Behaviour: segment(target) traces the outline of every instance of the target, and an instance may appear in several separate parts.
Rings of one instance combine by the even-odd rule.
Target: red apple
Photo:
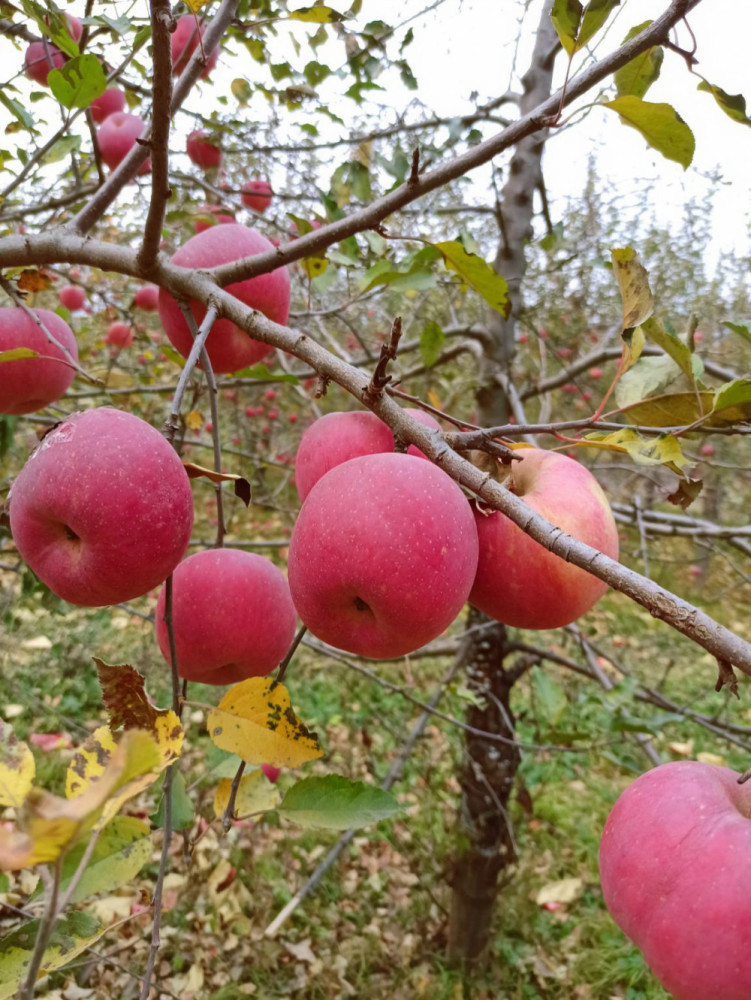
[[[195,233],[199,233],[211,228],[216,225],[225,224],[236,224],[236,220],[234,216],[230,214],[228,209],[224,206],[207,204],[203,204],[197,207],[200,215],[194,218],[194,229]]]
[[[304,502],[290,540],[288,568],[291,594],[300,617],[314,635],[336,647],[370,658],[391,659],[408,654],[441,634],[457,616],[467,599],[477,565],[477,542],[471,509],[459,487],[437,466],[409,455],[392,453],[359,456],[334,467],[316,483]]]
[[[314,421],[304,432],[298,448],[295,465],[296,486],[300,498],[303,502],[317,482],[333,468],[353,458],[371,454],[392,452],[395,443],[390,428],[374,414],[368,411],[331,412]]]
[[[132,328],[128,323],[120,322],[115,322],[109,326],[105,340],[109,344],[122,349],[132,345],[134,337],[134,332]]]
[[[48,41],[37,41],[30,43],[26,50],[25,57],[25,74],[31,80],[44,86],[47,85],[49,72],[53,69],[59,69],[65,64],[66,58],[59,48]]]
[[[93,100],[90,106],[90,110],[93,118],[96,123],[101,123],[112,114],[124,111],[126,104],[126,100],[124,92],[117,88],[109,88],[101,96]]]
[[[201,131],[193,131],[188,137],[186,144],[186,149],[188,156],[193,163],[205,170],[219,167],[222,160],[222,150],[208,139],[208,133]]]
[[[145,122],[139,116],[121,112],[115,112],[107,117],[97,130],[97,140],[102,160],[112,171],[122,162],[135,145],[137,140],[146,130]],[[145,174],[151,170],[151,162],[149,158],[139,169],[139,174]]]
[[[642,951],[651,970],[676,1000],[748,1000],[751,981],[751,869],[747,863],[751,852],[751,784],[738,785],[739,775],[730,769],[692,761],[666,763],[642,775],[619,797],[608,819],[600,843],[600,868],[603,897],[614,920]]]
[[[268,780],[272,783],[276,784],[281,773],[281,768],[268,764],[262,764],[261,769]]]
[[[178,19],[176,28],[171,37],[171,44],[173,68],[173,74],[180,75],[186,67],[190,58],[198,46],[199,40],[203,36],[204,30],[203,25],[199,25],[195,16],[186,14]],[[216,47],[208,56],[205,67],[201,73],[201,77],[206,79],[217,63],[219,51]]]
[[[270,204],[272,199],[272,188],[268,182],[261,180],[251,180],[242,186],[241,191],[241,195],[242,203],[247,207],[257,212],[262,213],[266,211]]]
[[[589,370],[589,376],[593,379],[598,379],[602,377],[603,372],[600,367],[594,367]]]
[[[82,309],[86,301],[86,293],[84,289],[78,286],[64,286],[59,293],[59,299],[62,305],[68,310],[73,311]]]
[[[238,224],[228,224],[213,227],[192,237],[172,257],[173,263],[190,268],[209,268],[271,250],[270,242],[254,229]],[[215,322],[207,343],[209,358],[216,373],[232,372],[256,363],[274,349],[270,345],[254,340],[243,330],[227,319],[220,319]],[[276,323],[286,324],[289,309],[290,281],[287,269],[283,267],[262,275],[229,285],[226,290],[248,306],[259,311]],[[162,288],[159,298],[159,314],[164,329],[175,348],[186,358],[194,341],[192,333],[174,298]],[[193,300],[191,308],[198,325],[205,315],[205,306]]]
[[[500,512],[475,512],[480,552],[477,574],[470,598],[471,603],[486,614],[509,626],[534,629],[556,628],[573,622],[592,607],[607,590],[607,584],[545,549]],[[510,488],[534,510],[562,530],[614,559],[618,558],[618,532],[606,497],[596,480],[585,467],[561,454],[524,447],[516,451],[524,460],[510,465]]]
[[[110,408],[97,408],[69,416],[45,436],[14,481],[10,495],[10,522],[12,535],[24,561],[62,599],[83,606],[104,606],[140,597],[163,582],[181,559],[189,542],[193,519],[191,487],[180,458],[163,436],[148,423],[129,413]]]
[[[156,311],[158,307],[159,287],[152,284],[148,284],[140,287],[137,291],[134,297],[134,306],[145,311],[152,312]]]
[[[261,555],[228,548],[202,551],[191,556],[178,565],[173,577],[173,618],[178,670],[183,678],[208,684],[232,684],[248,678],[268,675],[285,656],[295,635],[296,613],[285,577],[275,565]],[[164,619],[166,593],[164,587],[159,596],[155,619],[157,641],[166,661],[170,662],[168,631]]]
[[[425,411],[418,408],[406,408],[405,412],[411,416],[419,423],[431,429],[441,430],[441,426],[435,417]],[[426,458],[423,452],[414,445],[409,445],[407,449],[407,454],[413,455],[422,458]]]
[[[715,453],[715,449],[713,444],[709,443],[706,443],[701,446],[700,452],[702,456],[707,457],[712,457]]]
[[[39,357],[0,362],[0,413],[17,415],[35,412],[60,399],[71,385],[75,372],[70,360],[62,349],[50,341],[45,333],[29,314],[19,307],[0,308],[0,353],[24,347],[39,353]],[[48,331],[67,351],[74,361],[78,360],[77,344],[72,330],[57,314],[37,308],[34,313],[44,324]]]

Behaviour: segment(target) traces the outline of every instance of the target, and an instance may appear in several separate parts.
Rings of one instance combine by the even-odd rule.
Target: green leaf
[[[569,56],[573,55],[576,48],[576,40],[583,12],[582,4],[577,0],[555,0],[551,12],[551,20],[564,49]]]
[[[721,324],[735,333],[748,343],[751,343],[751,330],[747,326],[726,321]]]
[[[329,265],[329,262],[326,257],[314,256],[302,258],[300,262],[302,269],[308,278],[312,280],[319,277],[325,273]]]
[[[666,330],[662,322],[652,315],[640,325],[646,337],[662,348],[679,367],[684,374],[693,382],[696,376],[694,363],[697,359],[686,344],[673,334]]]
[[[638,130],[648,144],[659,152],[666,158],[677,162],[687,169],[692,161],[695,149],[695,139],[691,130],[671,105],[663,103],[658,104],[646,102],[633,95],[624,95],[601,105],[617,112],[624,123]]]
[[[323,777],[312,777],[299,781],[287,790],[278,812],[302,826],[336,830],[357,829],[371,825],[394,815],[400,811],[398,803],[391,794],[379,788],[335,775],[330,775]]]
[[[291,20],[296,20],[320,24],[329,23],[337,23],[345,20],[345,16],[341,14],[332,8],[325,6],[313,6],[298,9],[289,13],[288,18]]]
[[[16,348],[3,351],[0,351],[0,363],[24,359],[39,357],[39,352],[36,351],[29,348]]]
[[[663,392],[682,375],[681,370],[671,358],[665,355],[641,357],[620,379],[615,390],[615,400],[619,408],[638,402],[646,398]]]
[[[727,383],[716,390],[713,411],[717,413],[733,408],[740,407],[751,412],[751,379],[744,379],[740,378]]]
[[[566,710],[568,702],[563,687],[542,669],[535,669],[532,675],[532,681],[537,701],[537,707],[541,716],[548,726],[556,726]]]
[[[46,975],[70,962],[78,955],[97,941],[107,931],[107,925],[102,924],[91,914],[80,911],[72,911],[58,921],[51,937],[49,945],[45,951],[40,971],[40,976]],[[5,1000],[17,994],[17,990],[26,977],[36,938],[40,928],[40,920],[33,920],[26,923],[0,940],[0,1000]]]
[[[94,894],[111,892],[132,880],[151,857],[152,845],[149,826],[137,818],[129,816],[116,816],[107,826],[100,836],[88,865],[73,895],[71,902],[77,903]],[[65,891],[78,867],[86,847],[85,842],[77,845],[65,855],[62,867],[61,892]],[[40,898],[44,891],[40,881],[29,900]]]
[[[618,95],[623,96],[631,95],[642,99],[654,82],[658,79],[664,57],[664,50],[659,46],[653,46],[616,71],[614,78]],[[632,28],[623,40],[624,44],[647,28],[653,22],[648,20]]]
[[[509,315],[511,308],[507,284],[504,278],[493,270],[481,256],[467,252],[461,243],[456,241],[433,244],[433,247],[441,253],[447,266],[461,276],[464,281],[480,294],[488,305],[505,317]]]
[[[0,101],[16,118],[26,129],[31,130],[34,124],[34,119],[23,107],[19,102],[11,98],[5,93],[5,89],[0,86]]]
[[[104,69],[95,55],[85,54],[68,61],[63,67],[50,71],[48,78],[48,84],[54,96],[65,108],[87,108],[93,100],[101,96],[107,88],[107,78]]]
[[[589,0],[580,23],[577,40],[577,49],[584,47],[594,35],[598,32],[614,9],[620,5],[621,0]]]
[[[249,101],[252,94],[252,87],[246,79],[242,78],[237,78],[232,80],[230,87],[232,93],[235,98],[241,105],[245,105]]]
[[[445,340],[445,335],[440,325],[434,321],[429,321],[423,329],[420,335],[420,342],[419,347],[422,360],[426,367],[432,367],[438,359],[442,351]]]
[[[437,283],[435,275],[431,272],[413,261],[411,267],[405,271],[394,269],[389,261],[383,260],[378,262],[366,272],[361,281],[360,290],[364,292],[380,285],[388,285],[396,291],[427,290],[435,287]]]
[[[260,363],[253,366],[246,368],[234,373],[229,377],[238,378],[254,378],[270,382],[274,382],[287,383],[295,385],[299,384],[299,378],[293,374],[278,374],[272,373],[264,363]]]
[[[696,89],[712,94],[716,102],[726,115],[735,121],[751,127],[751,121],[746,112],[746,101],[742,94],[730,95],[721,88],[703,79]]]
[[[187,794],[184,777],[180,771],[175,771],[172,778],[171,793],[172,825],[175,832],[189,829],[193,826],[195,813],[193,802]],[[157,828],[163,828],[165,821],[165,798],[163,789],[156,812],[149,817]],[[162,778],[162,790],[165,782]]]
[[[57,140],[42,158],[40,163],[49,164],[59,162],[64,159],[79,148],[81,143],[81,137],[77,135],[66,135]]]
[[[161,351],[167,359],[178,365],[181,369],[185,367],[186,359],[173,348],[169,345],[160,345]]]

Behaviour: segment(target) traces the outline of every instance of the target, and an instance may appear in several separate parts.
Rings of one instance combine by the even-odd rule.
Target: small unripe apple
[[[208,139],[208,133],[199,130],[193,132],[188,136],[186,144],[187,155],[194,164],[205,170],[219,167],[222,160],[222,152],[220,148]]]
[[[247,207],[261,213],[265,212],[272,200],[272,189],[268,182],[261,180],[251,180],[242,186],[241,191],[241,199],[243,204]]]
[[[208,684],[233,684],[250,677],[265,676],[276,668],[287,652],[295,635],[296,613],[285,577],[275,565],[260,555],[227,548],[202,551],[179,563],[173,575],[172,611],[178,671],[183,678]],[[157,640],[166,662],[170,662],[168,629],[164,621],[167,594],[163,588],[159,596],[155,618]]]
[[[59,293],[59,298],[62,305],[67,309],[71,311],[76,311],[82,309],[86,301],[86,293],[84,289],[78,286],[64,286]]]
[[[371,658],[390,659],[406,655],[440,635],[458,615],[468,596],[477,566],[477,538],[470,506],[458,486],[434,464],[411,456],[392,452],[359,456],[334,467],[315,484],[304,502],[290,539],[288,569],[291,594],[300,617],[314,635],[338,648]]]
[[[150,312],[156,311],[158,307],[159,287],[152,284],[148,284],[140,287],[137,291],[134,297],[134,306],[145,311]]]
[[[78,361],[77,345],[73,332],[60,316],[47,310],[37,309],[32,311],[59,344],[67,350],[70,357],[66,357],[65,351],[50,341],[44,331],[27,312],[19,307],[0,308],[0,352],[26,348],[37,352],[40,357],[19,359],[0,363],[0,413],[18,415],[35,412],[60,399],[71,385],[76,372],[70,360]]]
[[[751,921],[751,870],[747,864],[751,849],[751,784],[738,784],[739,774],[727,768],[691,761],[665,763],[638,777],[618,799],[604,827],[599,855],[603,897],[614,920],[643,953],[650,968],[675,1000],[748,1000],[751,981],[751,950],[749,946],[749,925]]]
[[[489,513],[476,509],[475,516],[479,541],[479,560],[477,572],[469,602],[489,616],[509,626],[533,629],[552,629],[571,623],[591,608],[607,590],[607,584],[546,549],[499,511]],[[510,463],[511,488],[531,509],[565,532],[614,559],[618,558],[618,531],[606,497],[593,475],[578,462],[558,453],[523,447],[516,451],[524,460]]]
[[[9,505],[11,531],[21,557],[50,589],[64,600],[87,607],[114,604],[140,597],[163,582],[181,559],[189,542],[193,519],[191,485],[179,456],[159,432],[143,420],[126,412],[104,407],[72,414],[47,434],[21,470],[11,488]]]
[[[194,229],[195,233],[200,233],[216,225],[236,223],[236,219],[225,206],[209,204],[203,204],[198,207],[199,215],[194,218]]]
[[[59,69],[65,64],[66,58],[60,49],[48,41],[37,41],[30,43],[26,50],[25,57],[25,74],[31,80],[44,86],[48,83],[49,72],[53,69]]]
[[[182,73],[199,44],[199,39],[203,37],[204,31],[203,25],[199,25],[195,16],[191,14],[185,14],[178,19],[175,31],[171,34],[171,43],[173,70],[174,76]],[[207,57],[206,64],[200,75],[205,80],[217,63],[219,51],[217,46]]]
[[[131,346],[134,338],[134,332],[132,328],[128,323],[120,322],[115,322],[110,325],[105,339],[108,344],[122,349]]]
[[[102,159],[112,171],[121,163],[136,144],[136,140],[145,132],[146,128],[145,122],[139,116],[122,112],[116,112],[106,117],[97,131],[97,141]],[[143,175],[151,170],[151,161],[149,157],[140,167],[138,173]]]
[[[117,88],[109,88],[102,95],[91,102],[90,109],[93,118],[96,123],[101,123],[112,114],[125,111],[126,103],[126,98],[124,92]]]
[[[271,248],[269,242],[254,229],[236,223],[212,227],[192,237],[172,257],[172,263],[189,268],[209,268],[261,253]],[[227,319],[218,319],[205,344],[215,373],[233,372],[256,363],[273,350],[272,346],[253,339],[242,329]],[[287,269],[283,266],[269,273],[229,285],[225,290],[250,307],[259,311],[276,323],[286,324],[289,309],[290,281]],[[164,329],[175,348],[186,358],[195,339],[176,301],[169,292],[161,289],[159,299],[159,314]],[[193,300],[190,305],[198,327],[205,314],[206,306]]]

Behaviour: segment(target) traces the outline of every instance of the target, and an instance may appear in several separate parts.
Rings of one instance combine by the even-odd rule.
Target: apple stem
[[[271,691],[278,684],[282,682],[288,666],[294,654],[307,631],[307,626],[303,625],[298,631],[285,657],[280,664],[278,673],[272,685]]]

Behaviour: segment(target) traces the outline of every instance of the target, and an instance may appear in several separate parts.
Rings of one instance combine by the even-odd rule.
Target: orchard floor
[[[377,1000],[461,1000],[656,1000],[667,997],[604,909],[598,883],[597,846],[601,827],[617,794],[648,764],[633,738],[637,729],[649,735],[664,760],[694,757],[745,769],[747,754],[673,712],[662,711],[633,698],[640,679],[687,706],[744,725],[751,724],[743,678],[740,702],[714,692],[715,668],[712,660],[623,599],[609,594],[581,625],[584,634],[633,673],[610,693],[554,664],[533,671],[515,687],[513,701],[521,741],[537,744],[567,744],[570,751],[525,750],[512,812],[520,859],[501,893],[487,962],[471,974],[449,967],[444,957],[450,892],[447,881],[457,837],[458,769],[462,754],[461,729],[437,719],[427,727],[395,789],[404,812],[397,820],[360,832],[320,884],[270,940],[263,932],[337,840],[338,834],[303,830],[277,818],[233,828],[226,837],[209,830],[196,845],[190,864],[183,855],[183,836],[174,837],[157,974],[162,996],[224,1000],[249,996]],[[4,630],[0,634],[0,714],[12,721],[19,738],[60,733],[63,746],[76,745],[105,718],[91,655],[113,663],[130,662],[144,673],[156,704],[166,704],[168,679],[147,620],[119,608],[87,611],[68,608],[26,579],[5,572],[0,579]],[[326,757],[301,773],[335,773],[379,783],[420,712],[412,702],[343,666],[303,650],[295,659],[286,678],[298,716],[319,733]],[[152,927],[148,907],[161,841],[156,833],[152,860],[134,883],[83,905],[112,926],[93,950],[41,983],[37,995],[63,999],[138,997]],[[211,818],[220,757],[204,733],[205,709],[194,703],[217,701],[217,690],[195,685],[185,717],[189,733],[181,767],[197,817]],[[379,675],[426,701],[447,667],[445,658],[372,665]],[[36,747],[37,782],[57,792],[72,750]],[[25,907],[37,877],[28,872],[4,878],[1,900]],[[706,609],[737,629],[744,595],[738,591]],[[461,719],[470,694],[456,682],[441,702],[441,711]],[[580,654],[573,639],[559,632],[531,637],[577,659]],[[130,811],[146,817],[156,809],[154,793],[132,801]],[[723,594],[722,568],[703,585],[703,597]],[[16,918],[0,908],[0,930],[10,931]]]

